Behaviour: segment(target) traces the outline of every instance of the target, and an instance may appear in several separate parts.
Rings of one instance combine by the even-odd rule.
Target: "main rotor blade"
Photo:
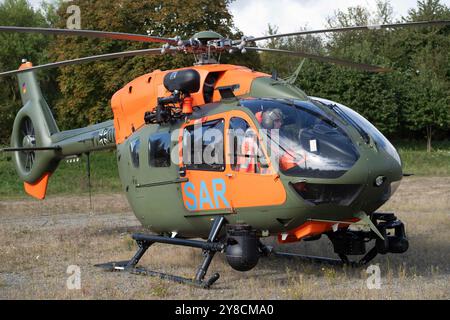
[[[367,64],[359,63],[341,59],[310,54],[302,52],[285,50],[279,49],[261,48],[257,47],[244,47],[248,50],[278,53],[297,56],[334,64],[341,65],[361,70],[365,71],[374,72],[388,72],[392,70],[390,69],[381,67]]]
[[[143,42],[149,42],[168,43],[174,45],[176,45],[178,41],[176,39],[151,36],[138,34],[134,34],[114,32],[110,32],[90,30],[66,29],[42,28],[27,27],[5,26],[0,26],[0,32],[8,32],[31,33],[52,34],[57,35],[80,36],[99,38],[104,38],[116,40],[123,40]]]
[[[425,21],[415,22],[401,23],[391,24],[377,25],[359,26],[345,27],[304,31],[280,34],[264,36],[255,38],[249,38],[248,41],[258,41],[276,38],[294,36],[306,35],[324,33],[347,32],[351,31],[366,30],[374,30],[394,28],[409,27],[423,27],[443,25],[450,25],[450,20],[437,20],[435,21]],[[243,40],[238,40],[232,43],[234,44],[238,44]]]
[[[118,58],[137,56],[152,54],[162,54],[160,47],[155,49],[148,49],[129,51],[108,54],[98,55],[69,60],[46,64],[23,69],[19,70],[13,70],[5,72],[0,73],[0,76],[11,75],[32,71],[43,69],[47,69],[65,66],[86,63],[94,61],[104,60],[108,60]],[[171,49],[166,49],[166,53],[172,51]]]

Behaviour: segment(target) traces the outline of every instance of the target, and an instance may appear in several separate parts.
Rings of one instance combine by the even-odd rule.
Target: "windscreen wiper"
[[[340,109],[338,105],[334,104],[326,104],[327,107],[333,111],[340,117],[353,126],[358,132],[361,136],[367,145],[370,143],[370,137],[368,133],[356,123],[353,119]]]

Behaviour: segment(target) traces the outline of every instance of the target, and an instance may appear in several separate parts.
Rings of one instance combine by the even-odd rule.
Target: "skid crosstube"
[[[109,271],[122,271],[136,274],[152,276],[180,283],[188,284],[204,288],[208,288],[219,279],[220,275],[217,273],[213,274],[209,279],[205,280],[205,276],[212,260],[216,252],[220,252],[224,250],[225,244],[216,240],[225,222],[225,217],[216,217],[213,222],[211,230],[207,241],[173,238],[155,235],[135,234],[131,237],[137,242],[139,248],[133,257],[128,261],[112,262],[94,265]],[[142,267],[136,267],[139,261],[153,243],[161,243],[185,246],[202,249],[204,258],[202,263],[199,267],[196,274],[192,279],[150,270]]]

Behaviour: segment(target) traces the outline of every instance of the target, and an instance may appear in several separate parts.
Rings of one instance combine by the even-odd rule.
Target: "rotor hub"
[[[22,141],[22,146],[25,148],[31,148],[35,147],[36,143],[36,139],[35,138],[33,135],[25,135]]]
[[[208,44],[208,42],[214,40],[218,40],[223,39],[223,36],[216,32],[212,31],[202,31],[197,33],[192,37],[192,38],[197,40],[204,45]]]

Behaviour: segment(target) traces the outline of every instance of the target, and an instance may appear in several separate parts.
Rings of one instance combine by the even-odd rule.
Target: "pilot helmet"
[[[274,109],[267,111],[264,112],[262,116],[262,121],[261,123],[264,129],[273,129],[275,126],[275,122],[276,120],[283,121],[283,114],[281,110],[277,108],[274,108]]]

